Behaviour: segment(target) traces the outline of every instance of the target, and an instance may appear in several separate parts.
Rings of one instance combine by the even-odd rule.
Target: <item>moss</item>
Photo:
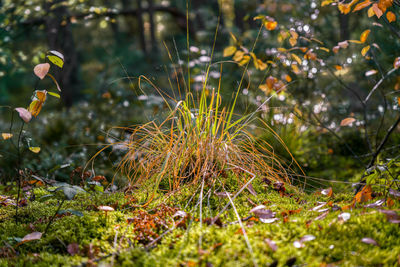
[[[330,201],[339,206],[346,205],[353,198],[351,193],[336,194],[331,198],[313,194],[305,194],[287,186],[284,196],[259,181],[252,184],[258,194],[254,196],[246,190],[235,199],[235,207],[242,218],[249,216],[249,210],[255,206],[251,203],[263,204],[277,214],[279,221],[269,224],[263,223],[257,220],[250,220],[243,222],[254,254],[250,253],[239,225],[231,222],[237,221],[235,214],[231,208],[221,216],[222,222],[227,224],[222,227],[199,222],[199,196],[194,186],[188,185],[175,194],[167,195],[157,192],[154,200],[145,210],[151,214],[155,213],[155,208],[161,203],[180,208],[191,214],[191,219],[187,223],[187,229],[179,228],[164,236],[154,248],[147,250],[135,240],[134,226],[128,223],[128,218],[137,216],[138,204],[143,202],[149,197],[145,189],[137,190],[132,197],[125,197],[122,193],[106,194],[79,194],[73,201],[66,201],[62,209],[70,209],[82,212],[84,217],[69,214],[56,218],[47,234],[40,239],[19,245],[16,239],[34,231],[43,232],[49,219],[55,212],[59,203],[58,199],[42,199],[38,197],[20,210],[20,223],[16,225],[13,220],[14,206],[0,207],[0,248],[13,247],[18,254],[11,253],[12,258],[0,257],[0,266],[40,266],[57,265],[70,266],[85,263],[91,258],[98,258],[118,252],[115,256],[104,258],[102,262],[122,266],[171,266],[196,264],[204,267],[209,263],[215,266],[250,266],[255,260],[259,266],[267,266],[275,262],[280,266],[284,266],[288,260],[300,265],[319,266],[324,263],[333,263],[343,266],[361,265],[365,266],[378,265],[393,266],[398,263],[400,252],[400,229],[398,224],[389,223],[384,215],[373,209],[358,208],[351,211],[351,218],[345,222],[338,220],[338,215],[342,212],[332,210],[322,220],[313,220],[322,213],[311,210],[321,201]],[[202,218],[215,216],[230,200],[211,193],[210,197],[204,193]],[[313,235],[316,239],[304,243],[304,247],[296,248],[292,243],[306,235]],[[108,205],[116,207],[116,211],[105,214],[95,209],[100,205]],[[79,254],[72,256],[68,253],[67,246],[73,243],[79,243]],[[363,237],[373,238],[380,246],[374,246],[360,242]],[[278,248],[274,253],[265,241],[267,238],[275,242]],[[231,192],[238,190],[238,185],[232,182],[228,187]],[[45,190],[37,188],[36,196],[47,194]],[[296,211],[285,220],[283,214],[291,210]],[[167,226],[172,227],[171,218],[166,218]],[[400,208],[397,200],[394,209]],[[217,187],[210,191],[222,191]],[[160,235],[165,230],[157,230]],[[114,239],[118,241],[115,247]]]

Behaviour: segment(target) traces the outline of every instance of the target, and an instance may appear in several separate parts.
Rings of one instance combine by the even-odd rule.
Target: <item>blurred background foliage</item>
[[[387,27],[387,22],[375,17],[369,18],[365,12],[342,14],[334,5],[321,6],[321,1],[313,0],[219,0],[63,0],[0,0],[0,80],[1,132],[8,132],[11,116],[10,107],[27,106],[35,83],[33,67],[44,60],[46,51],[57,50],[65,55],[65,64],[62,71],[56,70],[55,75],[63,90],[61,102],[49,100],[40,116],[32,122],[23,134],[24,143],[30,146],[34,144],[43,148],[39,154],[25,151],[23,166],[43,176],[47,175],[60,180],[68,180],[71,170],[84,164],[105,143],[123,138],[118,131],[107,132],[114,126],[127,126],[162,117],[167,106],[149,81],[176,99],[189,85],[195,92],[202,88],[207,66],[211,59],[216,28],[219,24],[207,89],[212,90],[220,81],[224,103],[230,104],[237,89],[241,85],[237,115],[260,109],[257,116],[271,125],[280,136],[309,175],[332,179],[347,180],[359,177],[382,139],[398,114],[398,72],[387,78],[365,107],[357,99],[357,95],[364,99],[372,88],[393,65],[393,60],[399,56],[400,40],[393,32],[399,26],[396,20]],[[2,140],[0,146],[1,181],[12,179],[16,158],[12,145]],[[113,177],[113,167],[123,148],[110,148],[95,162],[95,170],[109,178]],[[263,70],[253,64],[254,58],[248,64],[237,64],[233,58],[224,56],[223,50],[230,46],[245,52],[253,51],[255,56],[267,65]],[[367,43],[372,45],[367,58],[361,55],[361,44],[350,43],[337,54],[331,49],[346,40],[358,40],[365,29],[372,29]],[[261,138],[269,141],[283,157],[290,157],[271,133],[261,129],[254,123],[253,130]],[[396,158],[400,136],[397,131],[392,135],[382,160]],[[265,87],[270,76],[285,85],[282,90]],[[293,53],[290,39],[296,31],[296,47],[307,48]],[[340,122],[346,117],[353,117],[357,120],[349,126],[340,126]],[[266,16],[267,21],[277,21],[277,27],[272,29],[262,26]],[[49,89],[53,84],[44,82],[39,89]],[[376,69],[379,73],[369,76],[364,75],[367,71]],[[142,77],[139,87],[139,75],[144,75],[149,82]],[[366,135],[370,139],[371,149],[369,149]],[[260,14],[262,19],[254,20]]]

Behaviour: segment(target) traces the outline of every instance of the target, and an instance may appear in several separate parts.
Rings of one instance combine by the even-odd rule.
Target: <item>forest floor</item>
[[[18,223],[15,222],[15,187],[4,185],[0,187],[0,266],[218,266],[292,266],[296,265],[321,266],[400,266],[400,252],[399,201],[394,197],[390,198],[376,191],[366,190],[355,198],[353,193],[340,193],[330,188],[312,193],[302,193],[294,187],[265,181],[253,181],[251,190],[244,190],[235,198],[238,187],[234,182],[224,184],[229,196],[220,188],[205,185],[203,195],[199,185],[182,187],[180,191],[173,194],[157,193],[154,200],[145,208],[138,207],[150,196],[146,188],[141,188],[128,195],[120,192],[108,193],[79,193],[71,201],[65,201],[58,211],[60,200],[49,196],[48,187],[33,187],[26,191],[19,208]],[[45,234],[47,225],[58,209],[57,214]],[[114,210],[107,212],[107,207]]]

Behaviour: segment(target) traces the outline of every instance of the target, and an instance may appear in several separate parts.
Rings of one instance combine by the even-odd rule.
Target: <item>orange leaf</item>
[[[361,50],[361,52],[362,56],[365,56],[370,49],[370,45],[369,45],[365,47]]]
[[[5,140],[12,138],[13,134],[9,133],[2,133],[2,138]]]
[[[274,30],[277,26],[279,24],[275,21],[266,21],[264,24],[265,28],[270,31]]]
[[[341,121],[340,126],[347,126],[352,123],[356,121],[356,119],[351,117],[347,118],[346,118]]]
[[[396,16],[393,12],[389,11],[386,13],[386,17],[387,19],[391,24],[391,22],[396,21]]]
[[[360,39],[360,40],[363,44],[367,39],[371,31],[368,29],[366,30],[361,34]]]
[[[394,200],[392,198],[388,197],[387,200],[387,205],[389,208],[393,206],[394,204]]]
[[[369,6],[370,4],[371,6],[371,1],[369,0],[365,0],[365,1],[358,4],[357,4],[352,12],[355,12],[363,9]]]
[[[36,91],[36,93],[34,99],[31,103],[28,109],[28,111],[33,115],[31,116],[37,117],[38,113],[39,114],[46,99],[46,97],[47,91],[43,90],[44,91]]]
[[[368,201],[372,199],[372,189],[370,185],[366,185],[368,186],[364,186],[364,188],[359,192],[358,192],[354,198],[357,203],[367,202]]]

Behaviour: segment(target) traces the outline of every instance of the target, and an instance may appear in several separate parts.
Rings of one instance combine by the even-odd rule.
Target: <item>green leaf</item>
[[[60,95],[58,93],[52,92],[47,92],[48,94],[52,96],[60,99]]]
[[[47,57],[50,61],[51,62],[55,65],[61,68],[63,68],[64,63],[63,59],[60,58],[60,57],[52,55],[48,55]]]

